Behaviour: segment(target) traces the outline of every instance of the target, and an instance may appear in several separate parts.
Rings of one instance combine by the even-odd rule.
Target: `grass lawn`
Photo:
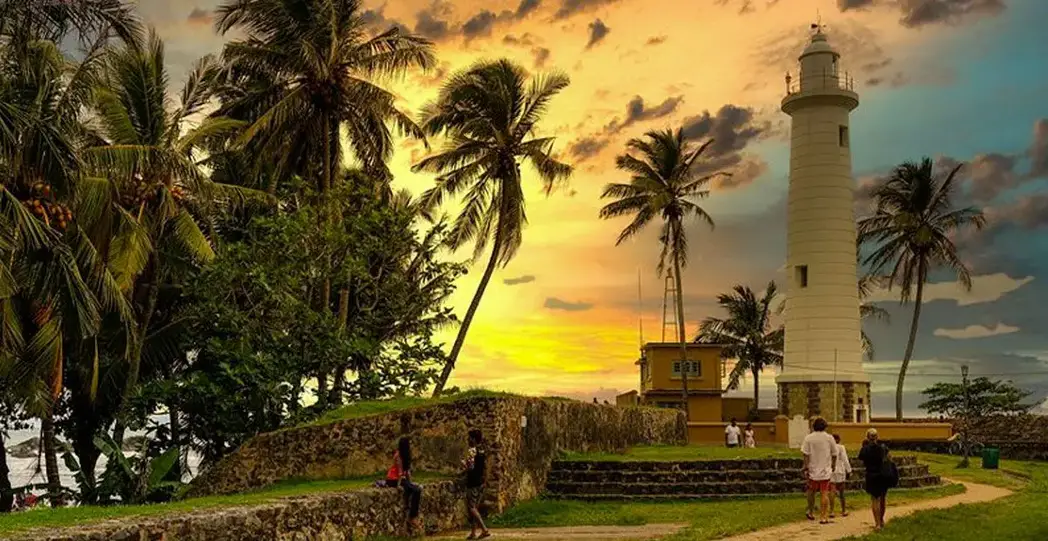
[[[111,506],[107,507],[89,506],[54,509],[42,507],[30,511],[0,515],[0,538],[24,532],[34,528],[55,528],[81,525],[105,520],[136,516],[148,516],[205,509],[261,504],[287,497],[360,489],[371,486],[375,479],[381,478],[384,474],[375,474],[370,476],[338,480],[312,481],[293,481],[281,482],[259,490],[240,494],[195,498],[160,504],[129,506]],[[435,475],[418,474],[416,478],[424,482],[443,478]]]
[[[471,398],[486,397],[509,397],[518,395],[481,389],[474,389],[450,395],[443,395],[436,399],[425,397],[403,397],[384,400],[360,401],[328,412],[312,422],[306,423],[302,426],[321,425],[344,420],[437,405]]]
[[[646,524],[686,522],[690,525],[680,533],[667,539],[679,541],[694,541],[720,538],[802,519],[806,501],[802,494],[778,497],[744,498],[725,500],[654,502],[585,502],[541,499],[525,502],[492,519],[490,525],[497,528],[612,525],[631,526]],[[951,485],[938,488],[894,491],[890,503],[896,505],[923,499],[936,498],[963,492],[963,486]],[[868,510],[868,499],[862,492],[848,493],[850,506],[853,512]]]
[[[801,458],[800,450],[794,450],[784,447],[732,448],[711,445],[663,446],[635,446],[623,454],[601,453],[566,453],[562,460],[577,461],[675,461],[702,460],[761,459],[768,458]]]
[[[1042,541],[1048,538],[1048,463],[1001,460],[1001,471],[983,470],[979,461],[973,461],[973,467],[966,469],[956,469],[957,457],[941,457],[946,463],[935,467],[944,469],[943,474],[954,478],[995,485],[1018,490],[1016,494],[991,502],[959,506],[948,509],[927,511],[888,522],[882,532],[865,536],[858,539],[873,541],[940,539],[952,541],[980,541],[995,539]],[[1017,479],[1010,471],[1031,478],[1023,487],[1016,487]]]

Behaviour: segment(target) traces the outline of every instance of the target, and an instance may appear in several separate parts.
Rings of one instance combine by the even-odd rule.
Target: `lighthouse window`
[[[839,146],[844,147],[849,147],[848,138],[848,127],[843,125],[839,127]]]
[[[798,286],[805,289],[808,285],[808,269],[807,265],[800,265],[795,267],[796,281]]]

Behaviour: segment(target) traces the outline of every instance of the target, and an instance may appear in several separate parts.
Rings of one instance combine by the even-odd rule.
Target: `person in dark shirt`
[[[871,497],[871,508],[875,523],[875,529],[880,531],[884,526],[884,519],[886,504],[886,495],[891,481],[883,473],[883,465],[885,460],[890,460],[887,448],[879,441],[876,429],[870,428],[867,432],[867,436],[858,456],[859,460],[863,462],[865,469],[865,490]]]
[[[483,496],[486,462],[486,455],[482,445],[483,439],[481,431],[477,429],[471,429],[468,435],[468,450],[463,462],[466,478],[466,498],[471,532],[467,539],[483,539],[489,537],[490,533],[483,521],[479,509]],[[481,531],[479,537],[477,533],[478,526]]]

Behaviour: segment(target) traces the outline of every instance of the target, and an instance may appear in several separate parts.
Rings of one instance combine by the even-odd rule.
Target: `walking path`
[[[866,534],[873,531],[873,521],[869,506],[869,498],[849,499],[851,509],[848,517],[837,517],[831,524],[821,525],[816,521],[804,521],[765,529],[729,538],[725,541],[781,541],[787,539],[804,539],[808,541],[828,541]],[[886,521],[912,514],[919,511],[952,507],[956,505],[991,501],[1010,495],[1012,491],[992,486],[967,482],[960,482],[967,490],[963,493],[934,500],[924,501],[888,508],[885,517]],[[857,500],[862,501],[860,505],[853,504]]]
[[[640,526],[584,526],[508,529],[493,529],[490,539],[504,541],[556,541],[563,540],[568,541],[591,540],[651,540],[674,534],[684,528],[687,524],[649,524]],[[451,536],[431,538],[438,540],[465,539],[467,532]]]

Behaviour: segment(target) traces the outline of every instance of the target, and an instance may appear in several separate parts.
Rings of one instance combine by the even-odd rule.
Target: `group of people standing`
[[[467,510],[471,531],[468,540],[489,538],[490,533],[484,522],[479,509],[483,497],[486,468],[486,454],[483,444],[483,436],[481,430],[473,429],[468,432],[468,447],[462,463],[465,480]],[[422,534],[424,530],[419,519],[422,494],[422,487],[411,479],[413,460],[410,438],[405,436],[400,438],[393,456],[393,462],[387,472],[385,479],[376,482],[376,486],[382,488],[403,488],[404,506],[409,533]]]
[[[804,457],[802,474],[807,482],[807,508],[806,515],[809,520],[815,520],[815,494],[819,493],[821,497],[819,522],[826,525],[834,516],[834,504],[839,498],[842,516],[847,516],[845,490],[848,475],[852,470],[846,449],[840,442],[840,436],[836,434],[831,435],[826,432],[828,425],[824,419],[818,418],[812,422],[812,432],[804,438],[801,449]],[[858,457],[865,467],[865,490],[871,497],[871,506],[876,530],[883,529],[887,490],[898,484],[898,472],[890,458],[887,447],[878,441],[877,429],[869,428]]]

